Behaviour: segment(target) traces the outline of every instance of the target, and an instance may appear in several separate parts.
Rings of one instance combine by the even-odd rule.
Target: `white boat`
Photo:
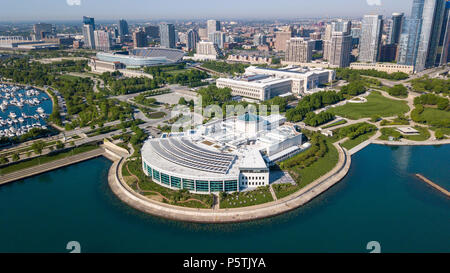
[[[12,112],[10,112],[9,116],[10,118],[14,118],[17,117],[16,113]]]
[[[45,112],[43,108],[42,107],[38,107],[36,111],[37,112],[41,114]]]

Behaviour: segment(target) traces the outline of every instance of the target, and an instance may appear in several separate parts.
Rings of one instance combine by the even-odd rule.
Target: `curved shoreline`
[[[108,178],[109,185],[114,194],[123,202],[132,207],[145,213],[172,220],[201,223],[231,223],[242,222],[266,218],[276,216],[298,208],[302,206],[323,193],[343,179],[348,173],[351,163],[351,155],[354,154],[341,147],[340,143],[346,140],[343,139],[333,144],[337,149],[339,153],[339,160],[335,167],[329,172],[298,191],[284,198],[274,201],[249,207],[236,208],[230,209],[198,209],[178,206],[162,203],[148,198],[137,193],[124,182],[121,171],[125,158],[115,160],[109,171]],[[372,144],[398,146],[429,146],[450,144],[450,139],[440,141],[410,142],[403,142],[381,141],[374,139],[370,139],[364,147]]]
[[[249,207],[226,209],[199,209],[182,207],[166,204],[152,200],[133,191],[122,179],[121,168],[125,159],[116,160],[110,168],[108,176],[108,182],[111,189],[117,197],[130,206],[143,212],[153,215],[168,219],[190,222],[205,223],[228,223],[249,221],[259,219],[275,216],[295,209],[303,205],[323,193],[328,189],[343,179],[347,174],[351,164],[351,157],[349,153],[337,143],[334,143],[339,153],[339,160],[336,166],[329,172],[295,193],[281,199],[274,201]]]

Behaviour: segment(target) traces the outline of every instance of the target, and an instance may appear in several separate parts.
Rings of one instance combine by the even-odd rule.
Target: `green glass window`
[[[177,177],[171,176],[171,187],[180,188],[181,188],[181,179]]]
[[[219,192],[224,190],[223,187],[223,181],[212,181],[210,182],[211,186],[211,192]]]
[[[183,180],[183,189],[191,190],[195,190],[195,184],[194,180],[184,179]]]
[[[238,184],[237,180],[227,180],[229,181],[225,181],[225,191],[228,192],[233,192],[238,190]]]
[[[209,190],[209,185],[208,181],[204,181],[198,180],[196,182],[196,191],[203,192],[208,192]]]
[[[152,176],[152,168],[149,166],[147,166],[147,173],[148,173],[151,178]]]
[[[160,173],[154,169],[153,170],[153,177],[156,181],[160,182]]]
[[[170,185],[170,178],[167,174],[161,173],[161,181],[163,184]]]

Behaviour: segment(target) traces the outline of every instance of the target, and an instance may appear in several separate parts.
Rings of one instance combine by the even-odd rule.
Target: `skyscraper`
[[[92,25],[92,26],[95,31],[95,19],[91,17],[83,16],[83,24],[88,25]]]
[[[450,0],[446,1],[446,6],[444,14],[444,18],[440,37],[439,46],[438,57],[437,62],[439,59],[438,65],[442,65],[447,64],[450,60]]]
[[[397,62],[404,65],[410,65],[414,66],[416,62],[417,57],[417,53],[422,23],[422,18],[423,6],[424,0],[414,0],[413,2],[411,14],[410,18],[406,18],[403,24],[402,28],[402,32],[400,37]]]
[[[217,31],[221,31],[221,25],[220,21],[216,20],[208,20],[207,23],[207,33],[209,38],[209,34],[210,34]]]
[[[54,35],[55,31],[53,25],[51,24],[42,23],[38,23],[33,26],[34,37],[32,37],[36,40],[40,40],[49,36]]]
[[[95,39],[94,35],[95,27],[95,22],[94,18],[83,16],[83,24],[84,22],[83,28],[84,46],[90,49],[95,49]]]
[[[144,30],[139,29],[134,32],[133,33],[133,39],[134,47],[137,48],[142,47],[146,47],[147,45],[147,36]]]
[[[159,27],[157,26],[145,26],[145,29],[144,27],[147,36],[149,36],[151,38],[159,38]]]
[[[266,44],[266,36],[264,34],[260,33],[254,35],[253,44],[256,46],[262,45]]]
[[[398,64],[414,65],[416,73],[428,68],[432,67],[437,63],[438,47],[440,41],[444,18],[444,14],[446,9],[445,0],[414,0],[412,8],[411,17],[405,20],[405,22],[400,40]]]
[[[324,36],[329,40],[324,40],[324,58],[332,65],[340,67],[348,67],[350,64],[350,56],[352,48],[351,21],[338,20],[337,22],[334,22],[327,27],[326,35]]]
[[[170,48],[175,48],[175,28],[173,24],[163,23],[161,23],[160,26],[160,31],[161,47]]]
[[[123,19],[120,19],[118,24],[119,36],[123,37],[124,36],[129,34],[129,29],[127,21]]]
[[[287,62],[291,62],[306,63],[311,62],[312,58],[312,51],[314,46],[314,42],[311,40],[303,38],[291,38],[291,39],[287,41],[285,59]]]
[[[359,62],[365,62],[374,63],[378,61],[379,59],[380,48],[382,32],[383,24],[383,20],[381,15],[365,15],[362,24],[361,36],[359,48]]]
[[[419,72],[427,68],[434,67],[437,55],[437,49],[438,45],[444,17],[445,5],[446,0],[423,0],[422,25],[420,35],[416,61],[415,70]]]
[[[286,49],[287,41],[291,39],[292,35],[292,32],[290,28],[288,29],[283,31],[279,31],[275,33],[275,51],[285,51]]]
[[[199,41],[199,36],[196,30],[192,29],[191,29],[187,31],[186,37],[187,35],[186,40],[187,41],[186,45],[188,49],[188,51],[192,51],[196,49],[196,46]]]
[[[111,38],[109,32],[108,32],[104,30],[96,30],[95,29],[94,34],[95,47],[97,50],[108,51],[111,49]]]
[[[399,42],[402,29],[402,25],[404,18],[404,14],[402,13],[394,13],[392,14],[392,18],[390,21],[390,27],[389,27],[387,43],[390,44],[398,44]]]
[[[217,45],[219,49],[223,49],[224,48],[225,38],[225,34],[224,32],[216,31],[215,32],[209,33],[208,38],[209,41],[212,42]]]

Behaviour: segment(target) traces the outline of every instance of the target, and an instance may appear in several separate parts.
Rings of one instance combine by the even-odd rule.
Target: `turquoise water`
[[[304,207],[283,215],[250,223],[215,225],[183,223],[161,219],[143,214],[122,204],[111,192],[107,184],[107,171],[112,163],[102,157],[19,182],[0,187],[0,252],[68,252],[65,248],[68,241],[80,241],[82,252],[368,252],[365,245],[370,241],[380,241],[382,252],[450,252],[450,200],[414,177],[413,173],[421,173],[449,189],[450,185],[449,159],[450,145],[435,147],[392,147],[371,145],[354,156],[351,169],[347,177],[333,188]]]

